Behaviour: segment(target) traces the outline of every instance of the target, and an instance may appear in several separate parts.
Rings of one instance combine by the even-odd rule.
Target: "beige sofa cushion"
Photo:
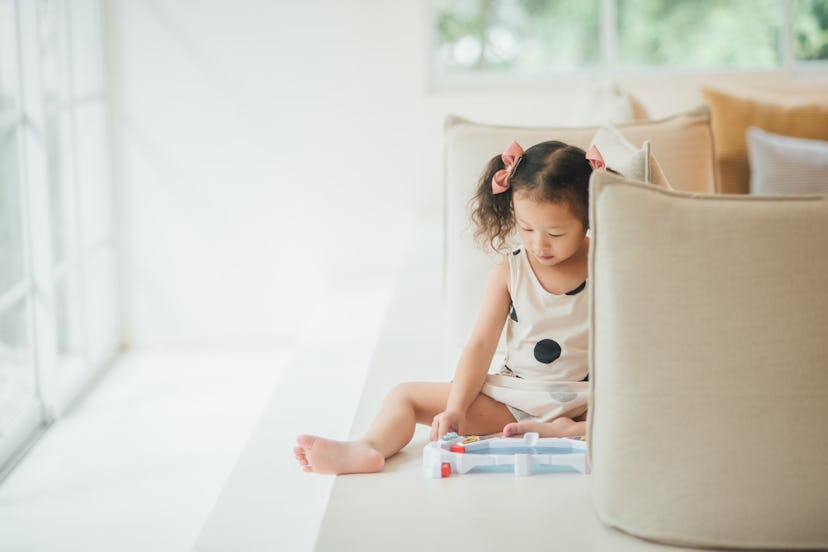
[[[828,410],[828,199],[823,196],[780,196],[692,195],[662,190],[604,173],[594,173],[591,184],[591,383],[593,391],[589,431],[594,506],[601,521],[640,537],[677,544],[722,547],[828,547],[828,444],[824,428]]]
[[[445,139],[444,211],[445,215],[444,268],[444,290],[450,328],[457,345],[465,342],[479,308],[486,276],[494,259],[474,246],[470,225],[468,202],[472,196],[479,177],[487,161],[515,140],[525,148],[545,140],[556,139],[587,149],[600,127],[560,127],[534,128],[486,125],[451,116],[446,120]],[[650,142],[649,166],[652,174],[651,180],[667,180],[676,189],[703,192],[715,189],[713,149],[707,109],[680,114],[666,119],[620,124],[616,127],[624,137],[637,147],[646,141]]]

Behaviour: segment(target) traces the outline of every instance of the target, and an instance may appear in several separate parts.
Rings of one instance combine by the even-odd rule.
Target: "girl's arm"
[[[450,390],[445,411],[437,415],[432,426],[431,439],[435,440],[450,431],[459,431],[468,408],[481,391],[511,306],[511,300],[508,287],[509,275],[508,262],[502,261],[495,266],[490,275],[486,284],[483,302],[469,339],[461,355]]]

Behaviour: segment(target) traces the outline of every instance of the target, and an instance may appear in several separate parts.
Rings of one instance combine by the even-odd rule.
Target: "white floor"
[[[268,399],[286,394],[282,386],[291,385],[291,358],[297,351],[308,350],[307,342],[289,347],[232,350],[138,351],[125,354],[74,410],[55,424],[0,486],[0,552],[51,551],[179,552],[191,550]],[[292,456],[292,436],[301,431],[317,432],[337,437],[347,436],[388,295],[387,285],[348,294],[331,292],[331,301],[318,301],[325,327],[339,329],[342,354],[325,365],[330,372],[315,375],[332,383],[315,399],[296,391],[296,400],[284,401],[284,427],[275,429],[273,437],[284,440],[285,456],[273,470],[283,470],[292,496],[283,499],[284,512],[273,512],[274,519],[291,519],[284,529],[286,551],[312,550],[333,478],[301,473]]]

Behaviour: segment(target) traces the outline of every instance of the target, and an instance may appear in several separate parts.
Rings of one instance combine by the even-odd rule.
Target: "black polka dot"
[[[516,249],[511,253],[515,256],[519,254],[521,250],[520,248]]]
[[[569,391],[553,391],[549,393],[549,394],[552,399],[557,401],[563,403],[569,402],[577,398],[577,393]]]
[[[585,280],[583,283],[576,288],[568,292],[566,292],[566,295],[573,296],[571,295],[576,295],[585,289],[586,284]]]
[[[518,322],[518,318],[513,304],[511,310],[510,314],[510,318],[515,322]]]
[[[535,359],[544,364],[548,364],[559,358],[561,354],[561,347],[558,343],[551,339],[543,339],[536,344],[534,348],[534,355]]]

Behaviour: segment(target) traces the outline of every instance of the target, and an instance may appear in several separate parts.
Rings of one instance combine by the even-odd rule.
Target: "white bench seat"
[[[519,478],[510,473],[472,473],[441,479],[426,478],[422,469],[422,449],[428,441],[428,428],[419,427],[412,442],[388,461],[383,473],[339,476],[334,483],[317,541],[316,552],[336,552],[346,550],[496,550],[629,551],[686,550],[639,540],[602,525],[593,513],[589,491],[591,476],[556,472]],[[450,380],[459,351],[452,345],[445,323],[441,301],[440,258],[442,251],[440,226],[431,226],[418,231],[393,298],[369,371],[350,437],[359,437],[373,418],[385,393],[395,384],[407,380]]]
[[[510,473],[470,473],[437,480],[423,476],[422,449],[427,442],[427,428],[421,427],[410,444],[389,460],[383,473],[336,476],[314,548],[319,552],[364,551],[486,550],[637,551],[686,550],[640,540],[604,526],[596,519],[590,502],[590,475],[555,473],[518,477]],[[459,353],[449,337],[441,299],[442,225],[434,223],[420,226],[402,268],[399,284],[393,295],[368,372],[350,436],[359,437],[373,418],[384,395],[397,383],[414,380],[448,381]],[[197,550],[220,550],[218,543],[238,543],[234,550],[285,550],[273,525],[281,521],[257,509],[246,513],[237,509],[244,504],[264,506],[282,491],[275,479],[262,479],[254,486],[248,478],[232,477],[228,486],[245,484],[245,502],[236,500],[234,509],[222,503],[240,494],[239,489],[225,488],[203,532]],[[273,433],[261,426],[253,435],[237,470],[266,465]]]

